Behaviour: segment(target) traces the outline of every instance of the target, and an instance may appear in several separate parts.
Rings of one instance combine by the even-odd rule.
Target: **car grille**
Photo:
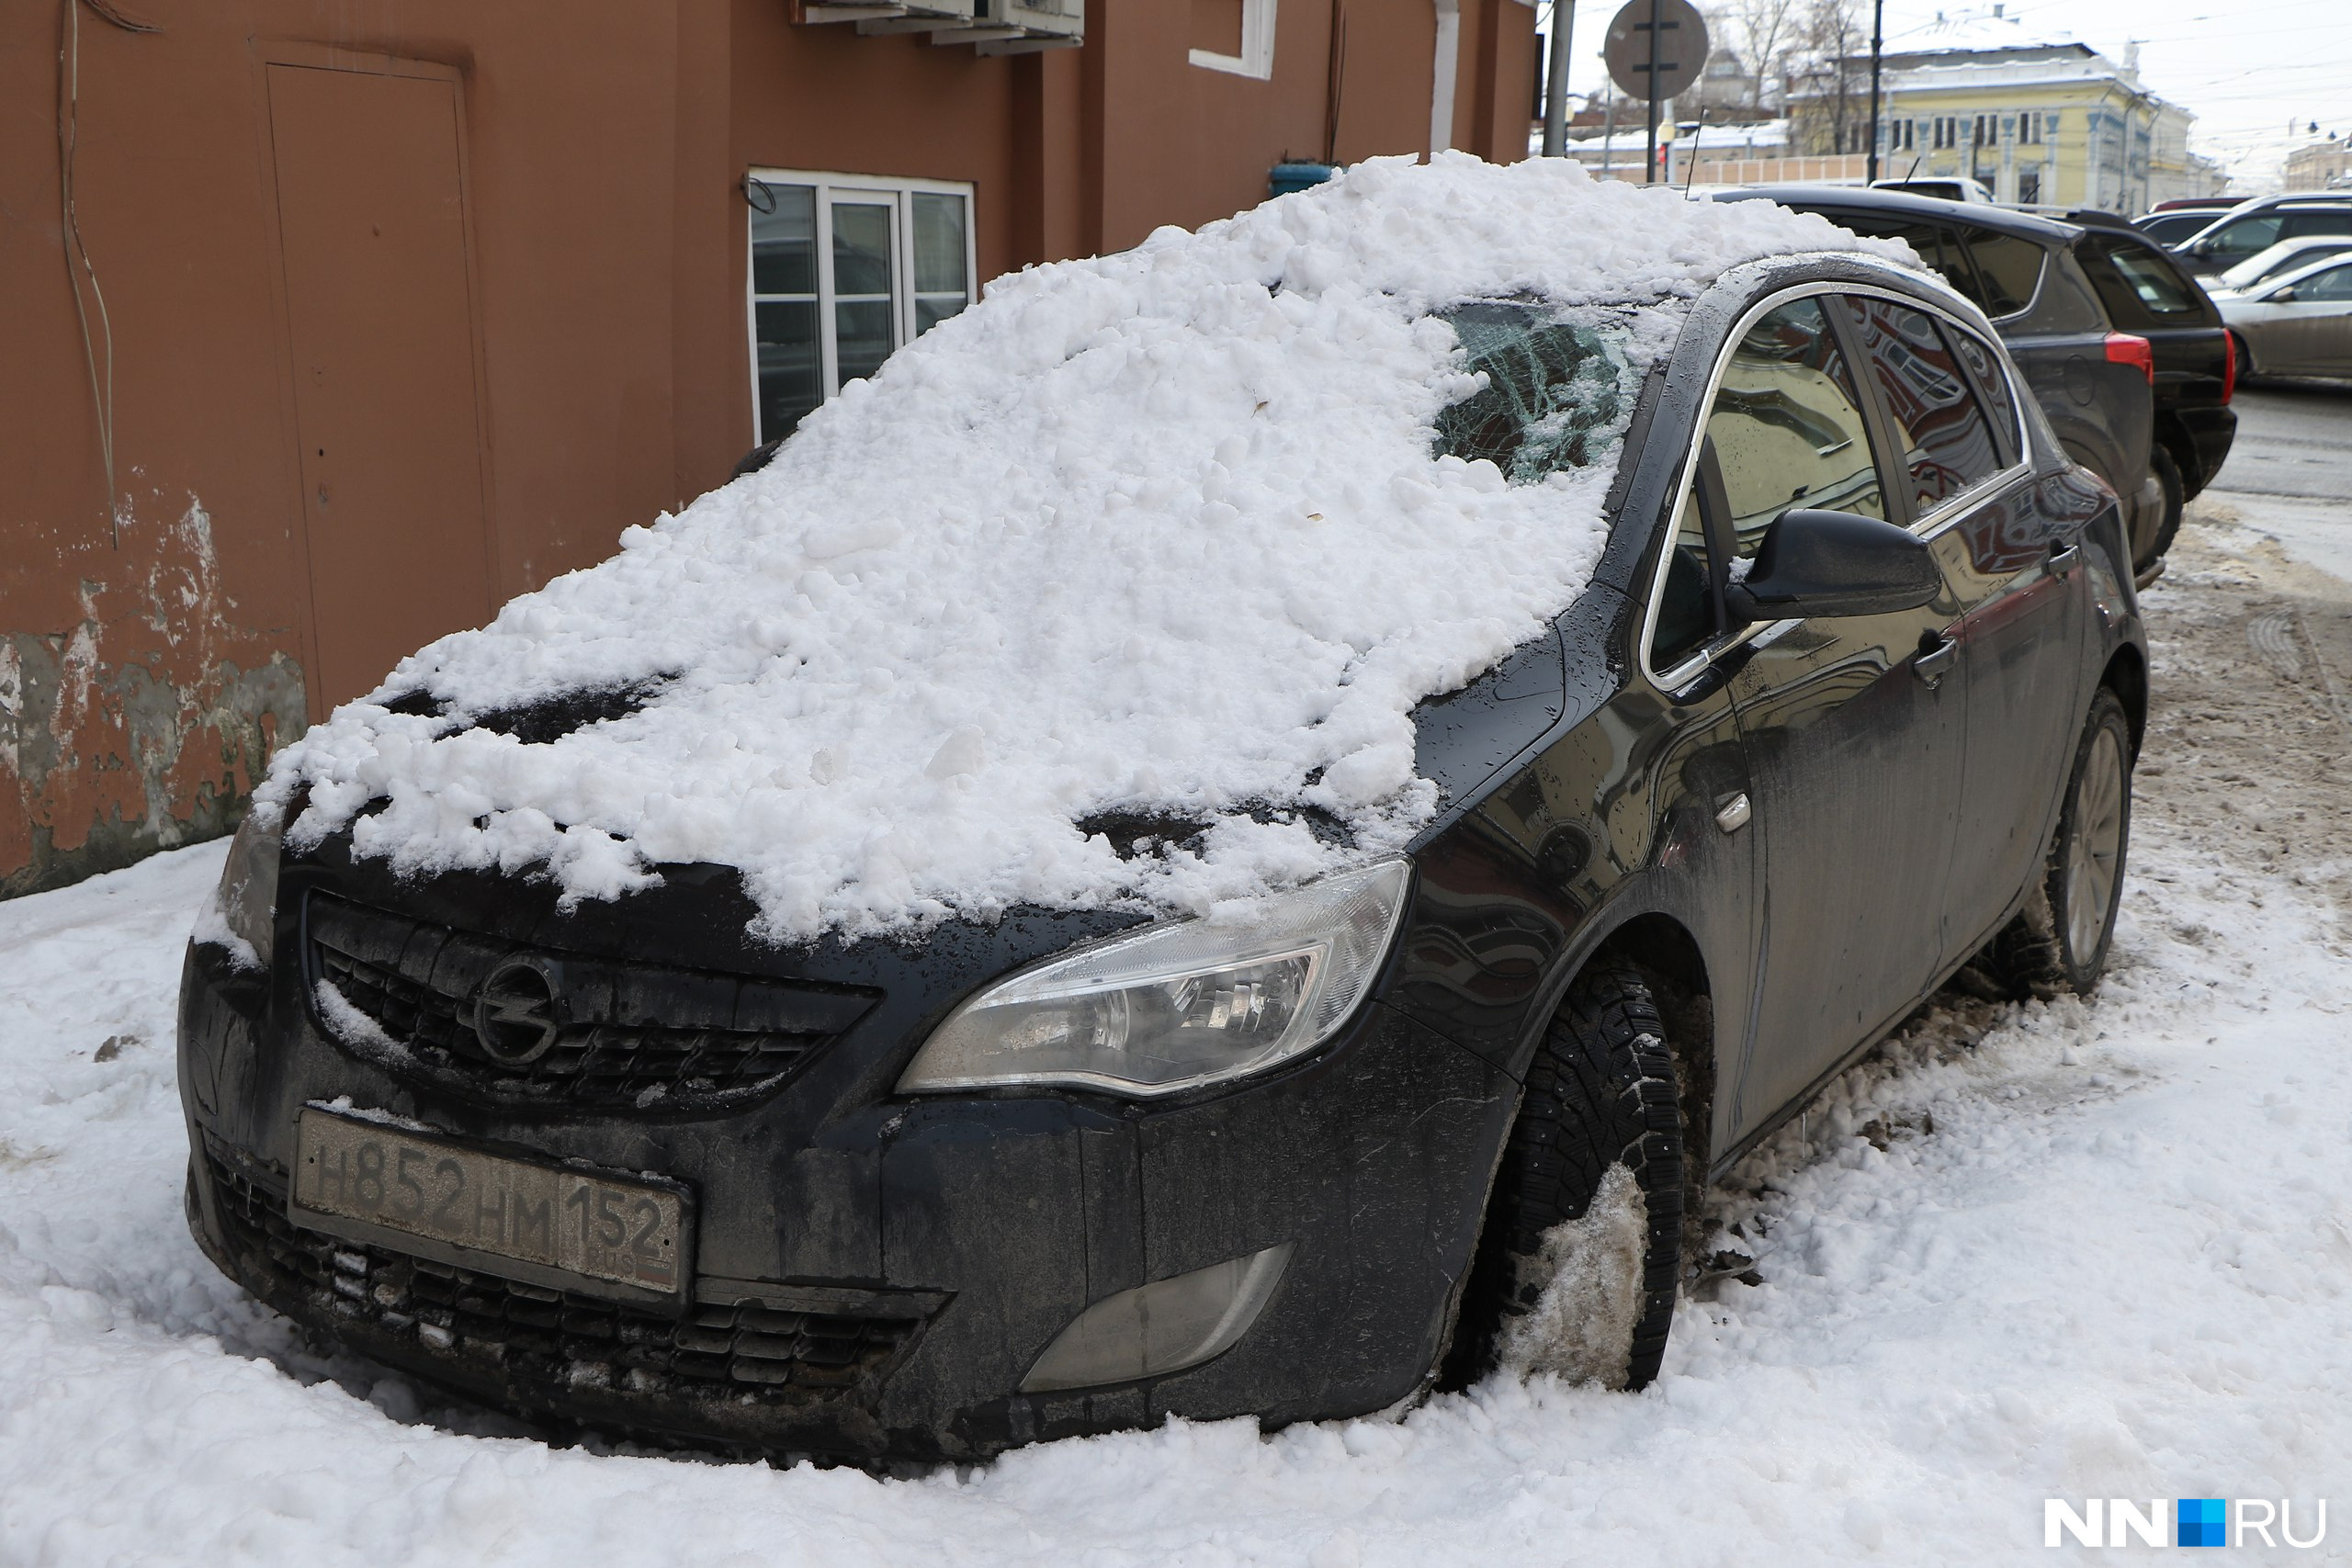
[[[504,1279],[308,1230],[287,1219],[280,1173],[241,1168],[209,1150],[206,1162],[232,1249],[257,1274],[265,1295],[306,1297],[336,1318],[369,1325],[439,1353],[496,1363],[502,1372],[574,1388],[607,1388],[636,1393],[701,1394],[793,1404],[835,1399],[879,1379],[927,1321],[923,1309],[910,1298],[903,1315],[856,1315],[784,1309],[754,1300],[695,1303],[684,1317]]]
[[[749,1102],[775,1090],[802,1064],[857,1021],[876,999],[873,992],[595,960],[476,935],[314,893],[306,907],[314,1006],[330,1038],[397,1073],[499,1103],[648,1111],[705,1111]],[[476,1031],[476,1003],[487,982],[520,963],[544,983],[554,1039],[529,1061],[500,1060]]]

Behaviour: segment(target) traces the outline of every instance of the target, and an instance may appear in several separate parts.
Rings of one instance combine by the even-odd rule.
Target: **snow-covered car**
[[[1983,314],[1900,251],[1768,203],[1691,203],[1544,161],[1501,169],[1450,154],[1428,168],[1375,162],[1220,224],[1008,279],[809,419],[769,465],[411,660],[279,758],[188,949],[180,1032],[193,1229],[216,1263],[268,1303],[379,1361],[514,1410],[745,1451],[942,1459],[1180,1416],[1348,1417],[1508,1365],[1639,1387],[1659,1369],[1703,1185],[1968,963],[2022,990],[2096,984],[2117,912],[2146,660],[2114,497],[2065,457]]]

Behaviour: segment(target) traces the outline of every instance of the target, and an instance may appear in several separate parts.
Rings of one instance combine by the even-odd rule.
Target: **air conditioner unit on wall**
[[[935,43],[973,43],[981,54],[1024,52],[1046,49],[1078,46],[1083,42],[1085,0],[976,0],[972,27],[933,34]]]
[[[855,22],[861,32],[889,32],[970,27],[975,19],[975,0],[792,0],[792,21],[810,24]]]

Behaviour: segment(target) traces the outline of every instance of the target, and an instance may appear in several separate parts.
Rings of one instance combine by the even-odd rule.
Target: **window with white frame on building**
[[[2019,141],[2029,144],[2041,144],[2043,141],[2043,120],[2041,111],[2030,111],[2019,116]]]
[[[1275,37],[1276,0],[1189,0],[1192,11],[1190,62],[1193,65],[1264,80],[1272,77]]]
[[[1980,147],[1996,146],[1999,141],[1999,116],[1990,113],[1981,113],[1973,117],[1972,128],[1972,144]]]
[[[1888,148],[1894,152],[1905,152],[1916,150],[1916,122],[1906,119],[1889,122],[1888,130]]]
[[[971,302],[974,268],[970,186],[755,170],[746,187],[753,207],[750,227],[750,310],[756,437],[763,444],[788,434],[807,414],[851,380],[872,375],[897,347]]]
[[[1957,146],[1960,122],[1957,116],[1938,116],[1931,120],[1931,150],[1947,150]]]

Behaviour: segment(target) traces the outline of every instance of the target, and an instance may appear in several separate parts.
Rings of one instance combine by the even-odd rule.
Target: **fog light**
[[[1205,1362],[1231,1348],[1251,1327],[1282,1277],[1295,1244],[1285,1244],[1115,1294],[1090,1306],[1069,1324],[1040,1357],[1020,1387],[1023,1394],[1093,1387],[1175,1372]]]

